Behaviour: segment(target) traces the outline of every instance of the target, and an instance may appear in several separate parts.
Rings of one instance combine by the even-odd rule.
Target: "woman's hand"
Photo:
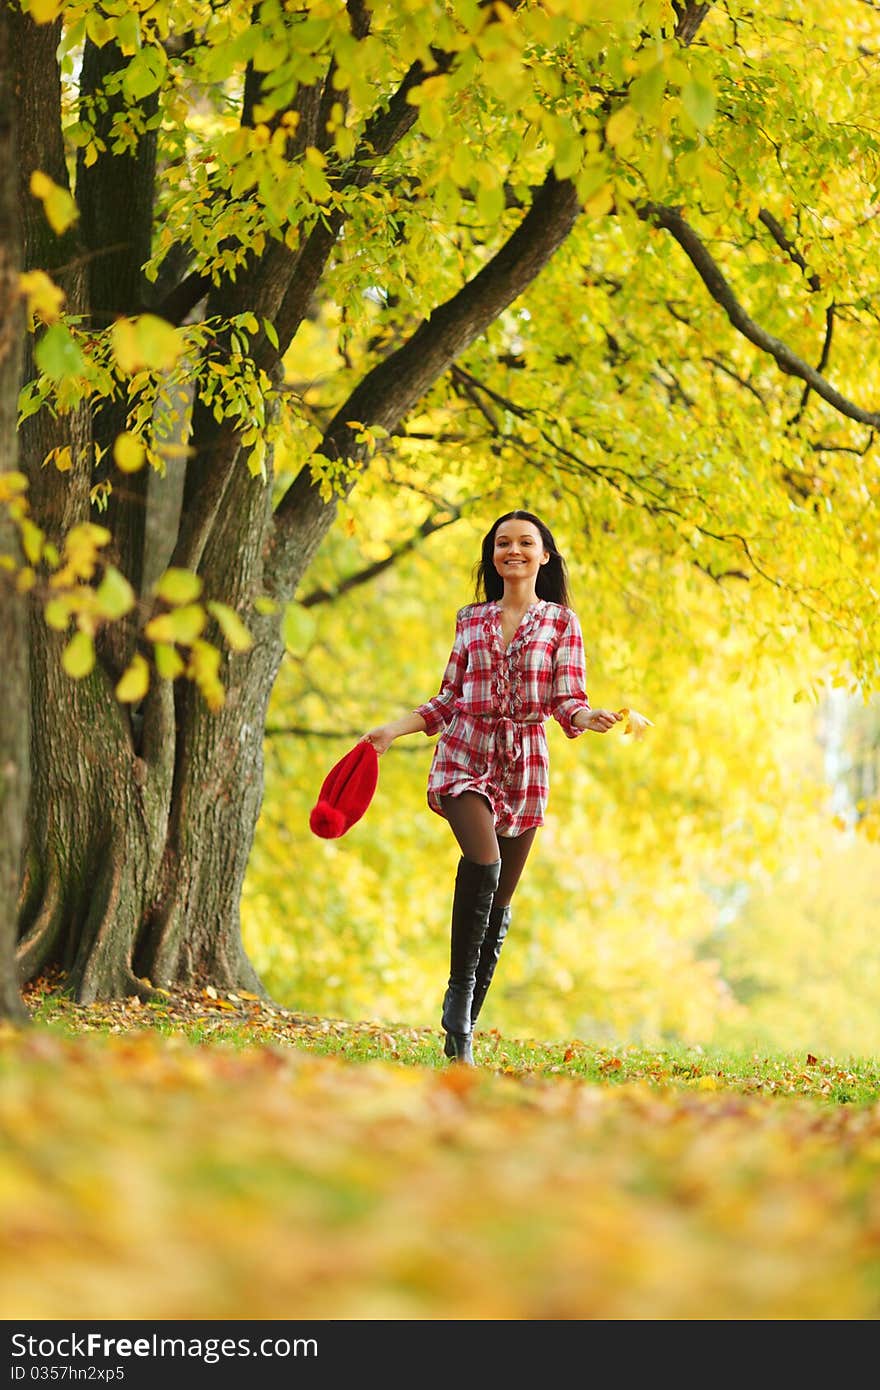
[[[604,733],[610,730],[624,716],[619,712],[603,709],[593,709],[588,711],[579,712],[574,721],[576,726],[582,729],[600,733]]]
[[[397,736],[397,732],[392,724],[387,724],[368,731],[362,738],[361,741],[370,743],[380,756],[384,753]]]
[[[378,755],[382,755],[396,738],[412,733],[425,731],[426,725],[423,716],[414,711],[398,719],[377,727],[367,732],[360,741],[365,741],[371,743]]]

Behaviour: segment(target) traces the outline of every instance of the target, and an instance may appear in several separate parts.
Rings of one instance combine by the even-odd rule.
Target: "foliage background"
[[[514,920],[482,1024],[521,1037],[765,1045],[848,1054],[880,1048],[879,846],[857,830],[841,762],[828,756],[833,735],[872,715],[839,689],[833,704],[819,682],[821,656],[803,649],[785,661],[769,630],[754,638],[761,598],[717,599],[718,588],[696,571],[652,576],[644,556],[617,552],[612,575],[590,560],[572,517],[543,487],[526,494],[503,485],[372,581],[313,609],[315,626],[299,654],[289,653],[275,693],[267,738],[267,795],[246,885],[243,911],[246,944],[272,993],[287,1006],[334,1017],[434,1026],[447,964],[449,903],[458,850],[444,822],[427,808],[424,790],[433,742],[419,735],[399,742],[382,758],[377,794],[364,819],[339,841],[319,841],[308,829],[308,815],[327,769],[361,732],[415,705],[438,687],[458,606],[470,599],[482,531],[494,515],[521,503],[546,515],[568,560],[588,653],[588,688],[594,704],[631,705],[655,720],[647,738],[635,743],[620,732],[570,741],[550,722],[551,804],[514,903]],[[412,520],[405,507],[362,496],[319,560],[312,582],[328,587],[386,554]],[[673,595],[659,623],[651,616],[645,591],[661,582]]]
[[[339,212],[337,233],[287,357],[285,385],[268,414],[247,353],[264,315],[233,314],[229,361],[212,358],[214,329],[164,325],[164,342],[146,349],[126,317],[86,335],[70,305],[37,304],[35,355],[42,377],[23,396],[23,415],[113,392],[144,358],[151,390],[127,418],[112,453],[121,473],[150,462],[150,506],[164,485],[152,389],[193,371],[184,344],[201,348],[201,404],[224,400],[260,487],[267,439],[279,500],[304,469],[354,490],[293,605],[279,586],[287,655],[268,732],[269,787],[245,894],[245,941],[275,995],[293,1005],[343,1016],[435,1022],[446,954],[448,898],[456,854],[446,828],[423,805],[430,748],[422,739],[393,750],[384,761],[377,802],[344,842],[321,844],[308,833],[307,816],[325,769],[365,729],[435,690],[480,536],[492,514],[523,504],[548,516],[569,556],[596,701],[644,710],[655,721],[650,738],[635,746],[620,735],[568,744],[553,730],[554,792],[547,824],[518,899],[488,1022],[549,1037],[782,1041],[826,1050],[877,1046],[876,784],[857,797],[845,779],[839,749],[845,716],[831,698],[878,685],[877,589],[879,483],[875,454],[877,148],[874,111],[880,21],[870,5],[709,6],[685,48],[671,38],[683,8],[652,0],[624,11],[601,0],[495,9],[484,26],[480,7],[376,4],[376,31],[361,43],[349,33],[351,14],[321,0],[289,26],[277,6],[252,12],[161,6],[106,18],[91,3],[66,7],[63,49],[66,156],[79,184],[106,150],[83,103],[77,104],[78,46],[114,41],[126,63],[106,90],[155,100],[160,193],[148,280],[182,247],[200,277],[233,281],[248,259]],[[543,180],[575,181],[581,215],[550,263],[430,384],[352,426],[337,470],[318,450],[345,402],[434,309],[489,263]],[[451,43],[450,68],[419,83],[407,140],[377,163],[369,187],[327,177],[357,151],[357,132],[415,59]],[[338,90],[351,89],[316,138],[292,155],[293,101],[329,60],[340,63]],[[76,590],[61,604],[81,679],[95,660],[91,629],[135,599]],[[317,603],[428,522],[432,534],[369,583]],[[42,170],[33,193],[59,232],[78,210]],[[252,125],[240,118],[242,63],[268,75]],[[169,675],[138,657],[122,697],[133,704]],[[165,32],[190,22],[202,37],[166,53]],[[876,767],[876,719],[857,769]],[[122,121],[119,152],[138,146],[138,130]],[[161,630],[187,648],[178,611]],[[59,194],[71,204],[57,227],[49,209]],[[55,19],[55,0],[33,6],[37,19]],[[63,475],[69,450],[44,456]]]

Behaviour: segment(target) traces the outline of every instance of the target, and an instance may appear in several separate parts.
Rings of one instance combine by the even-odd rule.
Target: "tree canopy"
[[[309,571],[346,498],[383,498],[382,520],[328,581],[348,588],[429,537],[519,501],[568,534],[612,663],[674,679],[702,645],[716,643],[735,662],[802,659],[802,689],[809,693],[825,665],[853,691],[877,684],[876,294],[878,13],[858,0],[766,5],[558,0],[280,4],[34,3],[11,7],[19,106],[18,177],[29,323],[18,466],[1,480],[23,552],[7,573],[31,607],[33,765],[19,955],[25,974],[60,959],[84,998],[194,975],[253,984],[238,938],[238,900],[262,793],[261,748],[267,703],[284,651],[301,652],[310,641]]]

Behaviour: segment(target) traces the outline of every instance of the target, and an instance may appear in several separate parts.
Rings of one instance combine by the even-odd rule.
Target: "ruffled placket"
[[[510,644],[505,650],[503,642],[501,608],[497,600],[490,605],[484,624],[484,634],[492,654],[492,687],[496,718],[491,745],[494,781],[503,789],[510,783],[522,758],[522,709],[523,651],[543,611],[544,601],[540,600],[527,610]]]

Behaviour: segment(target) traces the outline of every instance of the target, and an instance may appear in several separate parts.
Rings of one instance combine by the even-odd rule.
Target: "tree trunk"
[[[170,795],[172,758],[166,731],[170,729],[170,690],[161,690],[136,749],[129,710],[116,701],[111,681],[99,666],[84,680],[73,681],[61,670],[60,653],[64,638],[45,629],[32,635],[32,737],[40,774],[32,788],[18,958],[26,979],[51,962],[67,971],[70,987],[81,1001],[149,992],[148,986],[133,975],[132,963],[147,904],[153,896],[164,845]]]
[[[262,989],[241,944],[239,900],[263,793],[263,736],[268,702],[283,653],[276,616],[261,616],[251,609],[252,599],[263,590],[263,544],[269,522],[270,485],[252,477],[240,460],[230,481],[219,521],[212,532],[200,566],[206,595],[229,604],[243,615],[256,640],[248,653],[229,655],[220,672],[227,692],[223,708],[212,713],[192,683],[179,682],[176,697],[177,736],[173,803],[159,889],[150,911],[138,967],[156,984],[210,980],[224,988]]]
[[[29,776],[27,730],[28,700],[25,609],[11,573],[0,569],[0,707],[4,712],[0,725],[0,1018],[23,1022],[28,1017],[18,990],[14,953],[16,934],[16,910]],[[4,476],[17,466],[16,421],[24,314],[19,297],[20,239],[17,203],[15,132],[15,106],[12,89],[12,39],[7,0],[0,0],[0,487]],[[4,502],[0,498],[0,553],[21,559],[16,530]]]
[[[40,598],[33,599],[29,614],[31,795],[29,800],[17,954],[22,977],[31,978],[51,962],[68,970],[70,987],[82,1001],[146,990],[133,974],[131,961],[164,846],[172,768],[170,691],[160,690],[141,729],[113,694],[113,679],[100,663],[84,681],[71,681],[59,663],[66,636],[46,628]],[[18,200],[21,209],[25,266],[48,269],[65,291],[71,311],[88,312],[88,285],[76,229],[56,238],[29,189],[31,172],[39,168],[64,187],[68,182],[61,128],[61,93],[57,59],[59,25],[36,26],[27,15],[12,11],[16,64],[16,99],[21,121]],[[45,410],[27,420],[19,433],[19,464],[28,477],[34,519],[59,550],[70,527],[90,519],[91,421],[84,407],[55,419]],[[62,480],[41,461],[60,443],[70,445],[74,464]],[[25,380],[34,373],[29,349],[24,366]]]
[[[223,677],[229,691],[223,709],[212,715],[191,686],[181,686],[177,700],[178,734],[174,800],[163,884],[140,967],[158,985],[208,976],[223,986],[255,987],[240,941],[239,898],[263,794],[263,735],[268,701],[283,653],[276,620],[259,618],[249,608],[256,594],[267,591],[282,604],[290,598],[335,516],[336,504],[323,501],[305,473],[273,518],[269,512],[269,486],[250,477],[240,460],[233,464],[218,516],[199,561],[208,597],[218,598],[245,614],[258,640],[254,650],[227,660]],[[550,176],[536,203],[507,243],[479,274],[417,331],[410,343],[368,376],[332,422],[321,451],[360,462],[353,431],[344,423],[353,417],[392,430],[430,386],[535,277],[568,234],[579,210],[573,187]],[[217,459],[208,447],[201,448],[196,434],[196,456],[218,473]],[[230,466],[229,439],[223,441],[223,461]]]
[[[267,705],[283,653],[277,615],[260,616],[252,606],[259,593],[287,602],[335,518],[336,504],[323,501],[306,468],[271,514],[271,483],[251,477],[241,459],[237,431],[197,402],[192,411],[191,449],[176,536],[163,538],[162,559],[199,571],[206,600],[221,600],[239,612],[256,638],[252,651],[223,658],[224,706],[212,713],[191,681],[153,681],[140,710],[118,704],[114,680],[135,639],[134,625],[121,625],[103,645],[94,672],[73,682],[59,666],[65,636],[48,630],[36,600],[30,612],[31,754],[33,768],[18,954],[26,978],[57,962],[68,974],[68,986],[81,1001],[151,991],[152,986],[195,982],[260,989],[240,942],[239,899],[263,792],[263,735]],[[13,21],[21,125],[20,178],[25,264],[54,271],[73,311],[99,323],[142,309],[138,267],[145,254],[154,159],[151,145],[79,169],[80,230],[55,238],[28,186],[35,168],[66,186],[56,25],[37,26],[19,12]],[[393,430],[447,369],[530,284],[569,233],[579,212],[574,187],[550,174],[514,234],[460,291],[431,314],[409,341],[368,373],[331,423],[319,452],[350,465],[350,487],[369,460],[348,420]],[[123,423],[122,403],[109,403],[92,422],[83,409],[54,419],[44,410],[27,422],[19,442],[36,521],[58,546],[70,527],[90,518],[92,428],[106,449]],[[247,310],[274,321],[281,344],[277,356],[263,338],[254,346],[259,365],[271,374],[292,339],[319,284],[343,217],[318,222],[298,252],[274,243],[228,284],[211,288],[208,312],[221,318]],[[342,187],[356,188],[414,124],[417,110],[407,98],[425,75],[417,63],[369,124],[363,152],[340,177]],[[144,575],[146,475],[113,503],[120,566],[137,589]],[[328,80],[298,97],[299,141],[320,137],[322,113],[333,84]],[[112,44],[100,52],[86,44],[83,89],[92,92],[120,59]],[[74,464],[62,480],[41,464],[50,448],[71,444]],[[682,23],[694,23],[698,6],[680,6]],[[436,54],[436,71],[444,71],[455,55]]]

